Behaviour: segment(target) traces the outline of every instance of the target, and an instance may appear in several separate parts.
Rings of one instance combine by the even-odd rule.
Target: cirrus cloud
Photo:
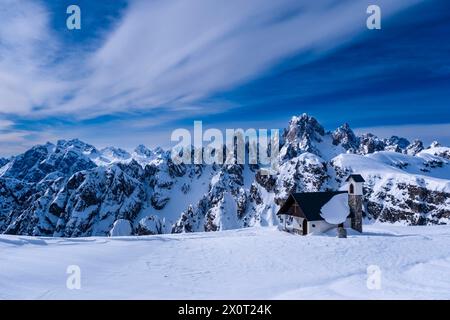
[[[7,27],[0,32],[0,62],[0,112],[6,114],[19,114],[30,117],[63,116],[84,119],[112,113],[138,111],[164,107],[167,112],[178,112],[185,106],[191,107],[210,95],[239,85],[267,71],[285,58],[301,52],[314,51],[317,58],[338,47],[365,29],[367,1],[346,1],[326,0],[314,1],[282,0],[278,1],[198,0],[132,1],[126,13],[103,38],[99,39],[98,49],[82,53],[77,49],[78,56],[58,56],[64,43],[58,40],[49,24],[49,14],[42,3],[29,0],[10,1],[6,0],[8,10],[0,14],[0,18],[7,21]],[[417,0],[388,1],[379,1],[385,16],[421,1]],[[202,112],[207,113],[214,108],[202,108]]]

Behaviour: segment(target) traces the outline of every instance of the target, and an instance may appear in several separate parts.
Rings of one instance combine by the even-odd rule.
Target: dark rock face
[[[349,124],[345,123],[345,124],[338,128],[332,133],[333,143],[335,145],[342,145],[343,148],[347,150],[351,150],[353,154],[357,150],[358,150],[360,142],[350,127]]]
[[[150,150],[141,145],[131,154],[117,148],[109,148],[99,151],[94,147],[78,140],[62,141],[34,147],[22,154],[0,163],[0,233],[31,235],[76,237],[109,234],[115,222],[129,221],[131,233],[139,235],[222,230],[252,226],[277,225],[276,211],[292,192],[310,192],[342,189],[346,177],[355,171],[354,165],[369,159],[367,172],[359,172],[366,180],[362,214],[366,217],[385,222],[404,221],[410,225],[448,223],[450,219],[450,193],[444,180],[437,182],[435,178],[450,168],[450,149],[436,144],[425,149],[419,140],[410,143],[406,139],[394,136],[388,139],[380,139],[370,133],[357,137],[347,123],[332,132],[328,132],[312,117],[305,114],[292,119],[282,137],[278,173],[271,175],[264,175],[258,165],[222,164],[207,165],[175,164],[170,158],[170,153],[160,149]],[[383,151],[395,151],[403,155],[386,153],[389,163],[376,162],[376,155],[365,155]],[[371,168],[371,163],[387,170],[385,171]],[[360,206],[359,200],[349,200],[356,206]]]
[[[433,148],[443,147],[442,146],[438,141],[433,141],[428,148],[428,149]]]
[[[9,163],[10,160],[5,158],[0,158],[0,168],[4,166],[8,163]]]
[[[49,175],[52,174],[59,176],[66,176],[82,170],[92,169],[97,166],[89,159],[81,153],[87,145],[73,145],[69,142],[59,141],[57,145],[48,144],[34,147],[23,154],[13,158],[9,164],[9,168],[4,172],[3,177],[9,177],[33,183],[37,183]]]
[[[360,137],[360,141],[359,152],[362,154],[370,154],[378,151],[382,151],[384,150],[386,146],[385,142],[374,135],[369,133],[370,134],[365,134]]]
[[[392,151],[400,153],[404,153],[406,152],[406,148],[410,145],[410,143],[407,139],[396,136],[392,136],[391,138],[385,140],[385,146],[386,144],[385,150],[388,151]]]
[[[409,145],[406,149],[406,153],[409,155],[413,155],[413,156],[419,153],[420,151],[424,150],[424,147],[422,141],[418,140],[415,140],[414,142]]]
[[[131,158],[131,154],[127,152],[127,151],[120,148],[111,147],[107,147],[107,148],[102,149],[99,153],[103,155],[107,156],[107,158],[114,158],[119,159],[126,160]]]
[[[117,166],[113,166],[106,168],[100,168],[87,172],[81,172],[74,175],[70,180],[77,180],[77,188],[63,188],[58,194],[52,203],[53,207],[53,212],[59,213],[59,217],[55,231],[55,235],[75,237],[94,234],[99,235],[107,235],[114,221],[118,219],[124,219],[132,221],[136,218],[142,207],[146,197],[143,184],[129,175]],[[102,228],[94,225],[94,222],[105,226]]]
[[[258,171],[255,176],[255,179],[258,184],[265,188],[268,192],[271,192],[275,190],[277,180],[274,176],[268,175],[264,175],[259,171]]]
[[[316,119],[305,114],[299,117],[293,117],[289,124],[288,128],[284,132],[282,138],[284,143],[288,145],[288,151],[285,158],[292,158],[297,156],[304,152],[308,152],[316,154],[320,154],[319,150],[317,149],[316,144],[322,142],[325,132],[324,128],[320,125]]]
[[[147,148],[143,145],[138,145],[140,146],[136,147],[135,152],[136,153],[139,155],[145,156],[149,156],[149,157],[153,155],[152,151]]]
[[[187,209],[182,213],[180,218],[174,225],[172,229],[172,233],[176,233],[193,232],[201,227],[202,221],[206,215],[208,208],[207,201],[204,197],[199,203],[196,210],[193,205],[189,205]],[[205,225],[205,230],[207,227]],[[211,228],[210,225],[208,228]]]
[[[450,151],[449,149],[445,149],[441,148],[439,149],[433,153],[434,155],[445,159],[450,160]]]
[[[399,183],[396,188],[404,197],[401,200],[389,193],[394,190],[389,189],[381,190],[377,192],[370,192],[367,196],[367,205],[368,213],[377,220],[384,222],[391,222],[404,221],[412,225],[437,224],[440,219],[450,219],[450,193],[429,190],[424,187]],[[383,203],[389,203],[389,206],[383,205]]]
[[[86,171],[79,171],[67,179],[61,178],[48,182],[44,180],[35,185],[31,184],[24,184],[8,178],[7,189],[4,188],[6,201],[1,203],[9,203],[8,208],[18,208],[1,215],[3,221],[9,220],[6,229],[3,224],[4,233],[15,234],[57,236],[64,236],[71,237],[97,235],[107,235],[113,222],[118,219],[134,219],[140,211],[145,200],[144,186],[130,174],[137,174],[132,162],[129,166],[122,164],[105,168],[96,168]],[[10,190],[11,186],[15,190]]]
[[[158,218],[160,217],[154,216],[150,216],[146,217],[139,221],[136,232],[137,235],[147,235],[162,234],[164,229],[164,227],[163,222]]]
[[[34,190],[33,186],[21,181],[15,179],[5,178],[0,178],[0,233],[2,233],[19,217],[21,212],[26,209],[27,199],[32,196]]]

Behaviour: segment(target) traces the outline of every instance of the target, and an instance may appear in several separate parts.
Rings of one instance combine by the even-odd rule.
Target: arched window
[[[352,184],[350,184],[349,191],[350,194],[354,194],[354,185]]]

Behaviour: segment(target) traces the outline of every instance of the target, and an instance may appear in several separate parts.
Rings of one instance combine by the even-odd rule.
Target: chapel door
[[[302,227],[303,233],[303,235],[307,235],[307,219],[303,219]]]

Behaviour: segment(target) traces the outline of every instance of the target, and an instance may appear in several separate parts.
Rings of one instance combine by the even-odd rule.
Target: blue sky
[[[129,149],[139,144],[169,146],[171,130],[181,127],[191,129],[195,120],[202,120],[205,127],[230,128],[284,128],[291,116],[306,112],[314,116],[330,131],[346,121],[358,132],[371,131],[382,136],[403,135],[410,139],[418,137],[428,143],[435,138],[450,146],[450,5],[448,1],[392,0],[377,1],[343,0],[318,0],[314,1],[286,0],[273,1],[265,0],[173,0],[99,1],[1,0],[0,22],[0,155],[10,155],[24,150],[33,144],[78,137],[99,147],[114,145]],[[369,4],[380,5],[382,13],[382,30],[366,29],[366,9]],[[81,30],[67,30],[66,25],[66,7],[75,3],[81,7]]]

